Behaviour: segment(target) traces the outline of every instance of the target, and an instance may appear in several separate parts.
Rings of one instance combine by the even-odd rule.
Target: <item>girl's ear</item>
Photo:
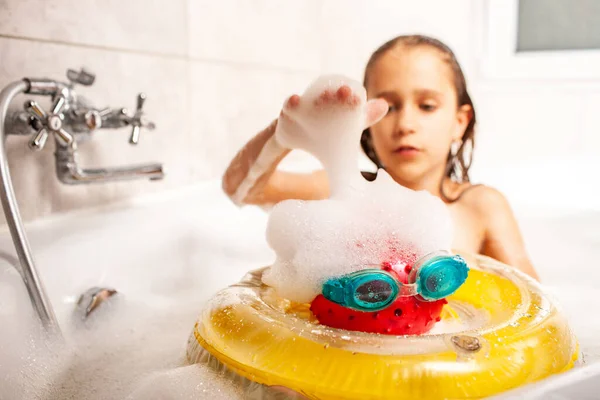
[[[457,127],[452,139],[455,140],[462,140],[463,136],[468,125],[472,118],[473,113],[472,112],[472,108],[469,104],[465,104],[460,106],[457,112],[456,119],[457,123]]]
[[[372,99],[367,102],[366,107],[366,116],[365,129],[373,125],[383,118],[386,114],[389,108],[388,104],[385,100],[381,99]]]

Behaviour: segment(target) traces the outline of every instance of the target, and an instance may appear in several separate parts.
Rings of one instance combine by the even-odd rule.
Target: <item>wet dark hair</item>
[[[378,60],[389,51],[396,47],[401,46],[412,48],[426,46],[439,51],[452,70],[454,83],[457,94],[458,106],[469,105],[471,109],[471,118],[462,138],[462,142],[456,154],[448,153],[444,177],[440,183],[440,192],[443,199],[449,202],[457,201],[458,197],[453,199],[447,197],[444,191],[443,182],[446,177],[459,182],[469,182],[469,169],[472,163],[472,156],[475,142],[474,142],[476,118],[474,106],[467,89],[464,74],[452,50],[439,40],[421,35],[403,35],[390,40],[377,49],[371,56],[366,66],[363,83],[366,89],[370,71]],[[371,131],[367,129],[362,132],[361,147],[370,160],[374,162],[378,169],[383,167],[375,152],[372,142]],[[375,179],[376,174],[364,174],[369,181]]]

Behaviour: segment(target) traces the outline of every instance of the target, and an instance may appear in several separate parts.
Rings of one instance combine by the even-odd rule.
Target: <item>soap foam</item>
[[[64,341],[51,337],[42,329],[36,316],[31,312],[15,316],[7,326],[3,326],[0,332],[0,400],[27,399],[37,400],[68,399],[101,400],[106,399],[217,399],[242,399],[243,395],[238,387],[233,386],[225,376],[204,365],[187,365],[185,357],[186,342],[202,304],[197,295],[179,296],[172,292],[169,299],[150,296],[145,301],[118,294],[95,310],[85,322],[77,319],[78,314],[74,314],[70,324],[62,322]],[[0,286],[5,289],[0,296],[0,306],[9,295],[28,307],[23,310],[32,310],[22,286],[6,285],[0,279]]]
[[[202,399],[220,400],[243,399],[243,392],[240,387],[232,385],[225,380],[223,376],[203,365],[197,364],[182,367],[165,371],[152,373],[141,381],[137,389],[127,397],[127,400],[183,400],[187,399],[191,400]]]
[[[271,212],[267,229],[267,241],[276,254],[276,261],[263,278],[265,283],[275,288],[280,296],[299,302],[310,302],[319,294],[323,283],[329,278],[389,262],[399,268],[409,265],[426,254],[441,250],[450,250],[452,235],[452,224],[447,208],[440,199],[424,191],[417,192],[398,185],[386,172],[381,171],[376,181],[369,183],[362,178],[357,167],[359,138],[365,126],[368,109],[373,103],[366,101],[365,91],[358,82],[340,76],[327,76],[317,80],[303,93],[298,108],[284,109],[288,118],[281,116],[275,136],[283,145],[308,151],[321,161],[328,174],[331,194],[329,200],[313,201],[286,200],[276,205]],[[358,98],[357,104],[343,101],[323,103],[320,98],[325,89],[334,93],[343,85],[349,86]]]

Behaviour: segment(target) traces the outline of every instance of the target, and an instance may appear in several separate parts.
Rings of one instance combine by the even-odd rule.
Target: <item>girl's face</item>
[[[388,173],[401,184],[416,184],[428,178],[440,179],[444,171],[448,154],[453,141],[461,139],[469,122],[472,109],[467,104],[458,108],[456,91],[450,66],[443,60],[443,56],[438,50],[426,47],[405,48],[401,45],[392,49],[380,57],[368,72],[367,93],[369,98],[382,98],[389,103],[389,111],[385,117],[370,128],[373,144],[376,154]]]

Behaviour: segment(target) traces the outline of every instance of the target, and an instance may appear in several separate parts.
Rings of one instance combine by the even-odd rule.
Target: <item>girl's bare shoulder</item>
[[[511,215],[512,213],[509,203],[504,194],[497,189],[483,184],[477,184],[465,183],[456,188],[458,198],[456,202],[478,214],[481,217],[490,217],[492,213],[496,217],[504,215]]]

